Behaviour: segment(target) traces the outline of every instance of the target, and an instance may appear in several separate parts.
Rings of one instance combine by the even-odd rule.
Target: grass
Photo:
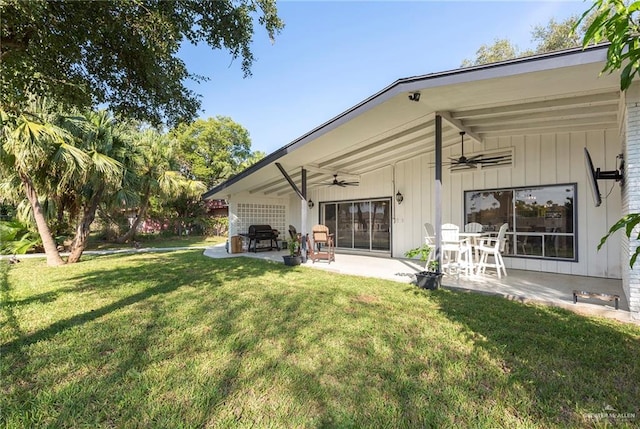
[[[414,427],[458,427],[517,428],[635,426],[640,420],[640,327],[597,318],[587,318],[556,308],[526,305],[495,297],[447,291],[426,292],[406,284],[341,275],[247,258],[211,260],[196,250],[170,253],[88,257],[80,264],[48,269],[42,261],[30,260],[10,267],[2,264],[0,329],[1,359],[0,425],[7,428],[42,427],[140,428],[349,427],[393,428]],[[602,418],[606,404],[625,417]]]
[[[226,241],[227,237],[186,236],[170,236],[152,235],[148,234],[135,238],[142,248],[156,248],[179,247],[209,247]],[[108,250],[128,248],[132,248],[134,246],[130,243],[123,244],[105,241],[91,234],[87,246],[87,250]]]

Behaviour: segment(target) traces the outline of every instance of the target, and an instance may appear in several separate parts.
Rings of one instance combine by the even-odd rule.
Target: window
[[[509,256],[577,261],[575,226],[575,210],[576,184],[476,191],[465,191],[465,222],[479,222],[484,226],[484,230],[497,231],[504,222],[509,224],[505,254]]]

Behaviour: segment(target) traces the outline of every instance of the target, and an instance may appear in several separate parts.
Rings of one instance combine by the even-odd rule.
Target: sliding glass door
[[[331,202],[321,203],[321,222],[329,227],[330,232],[334,234],[337,248],[377,252],[390,252],[390,236],[391,198],[373,199],[351,201]]]

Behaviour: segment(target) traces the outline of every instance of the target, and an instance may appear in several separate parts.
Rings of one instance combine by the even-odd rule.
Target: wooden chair
[[[335,249],[333,239],[333,234],[330,234],[328,226],[322,225],[315,225],[312,229],[312,236],[313,244],[307,237],[307,245],[310,259],[315,263],[318,260],[327,260],[328,262],[335,261]]]
[[[296,239],[297,235],[297,233],[296,229],[293,225],[289,225],[289,234],[291,239]]]

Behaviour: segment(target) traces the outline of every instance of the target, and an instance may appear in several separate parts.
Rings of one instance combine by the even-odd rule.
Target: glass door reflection
[[[391,198],[383,199],[350,201],[331,203],[321,203],[321,222],[329,227],[330,232],[334,234],[336,247],[344,249],[355,249],[363,251],[379,251],[390,252],[391,247],[390,236]]]

